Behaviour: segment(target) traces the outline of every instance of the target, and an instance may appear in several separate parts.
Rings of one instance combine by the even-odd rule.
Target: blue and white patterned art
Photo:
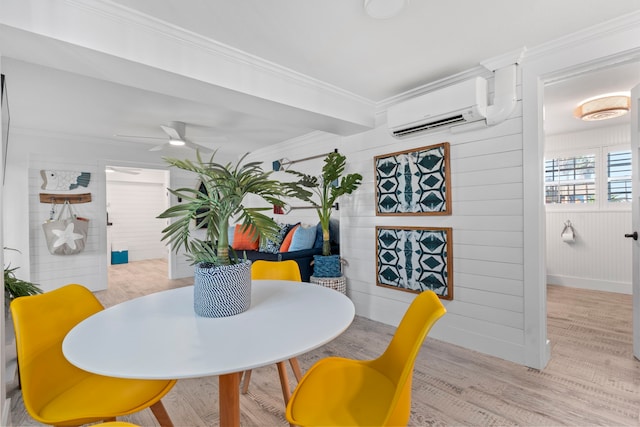
[[[60,191],[73,190],[81,186],[84,187],[88,187],[91,174],[87,172],[60,170],[41,170],[40,172],[43,182],[41,189],[46,190],[55,190]]]
[[[375,157],[377,209],[376,215],[442,215],[451,213],[448,177],[449,144],[445,142],[440,144],[409,151],[395,153]]]
[[[385,227],[376,227],[377,257],[377,269],[376,276],[378,285],[395,288],[406,291],[419,293],[425,290],[431,290],[444,299],[453,299],[452,276],[452,257],[450,248],[452,228]]]

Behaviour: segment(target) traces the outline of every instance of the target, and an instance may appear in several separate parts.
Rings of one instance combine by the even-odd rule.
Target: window
[[[549,159],[545,160],[545,200],[547,204],[563,204],[592,203],[596,201],[596,163],[594,154],[587,154],[578,156]]]
[[[544,180],[545,204],[549,210],[627,210],[631,209],[632,193],[632,152],[627,144],[572,149],[548,153],[544,163]]]
[[[632,202],[631,185],[631,174],[632,170],[631,159],[631,151],[626,150],[624,151],[612,151],[608,152],[607,157],[608,201],[616,203],[621,202]]]

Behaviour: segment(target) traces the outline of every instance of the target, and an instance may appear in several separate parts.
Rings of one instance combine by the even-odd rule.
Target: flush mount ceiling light
[[[630,106],[630,97],[626,94],[611,94],[607,95],[603,95],[585,100],[578,105],[574,111],[574,116],[585,121],[595,121],[609,119],[621,116],[629,112]]]
[[[364,0],[364,8],[368,16],[369,16],[375,19],[386,19],[391,18],[399,14],[405,7],[408,3],[408,0]]]
[[[169,140],[170,145],[178,146],[182,146],[186,144],[185,143],[182,139],[173,139],[173,138]]]

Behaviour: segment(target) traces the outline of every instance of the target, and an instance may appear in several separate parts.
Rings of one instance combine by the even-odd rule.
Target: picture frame
[[[374,158],[376,209],[376,216],[395,215],[451,215],[450,157],[448,141],[438,144],[376,156]]]
[[[453,300],[453,265],[452,242],[452,228],[446,227],[376,226],[376,285],[413,293],[420,293],[426,290],[432,290],[442,299]]]

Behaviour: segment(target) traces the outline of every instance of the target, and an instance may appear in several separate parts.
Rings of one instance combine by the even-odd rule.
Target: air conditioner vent
[[[410,137],[422,132],[444,128],[482,120],[486,119],[487,99],[487,82],[484,78],[476,77],[402,102],[389,107],[387,111],[387,123],[391,134],[397,138]]]
[[[455,116],[420,125],[396,131],[393,132],[393,135],[398,137],[408,135],[412,133],[420,132],[444,126],[452,125],[453,124],[466,121],[463,115],[460,114]]]

